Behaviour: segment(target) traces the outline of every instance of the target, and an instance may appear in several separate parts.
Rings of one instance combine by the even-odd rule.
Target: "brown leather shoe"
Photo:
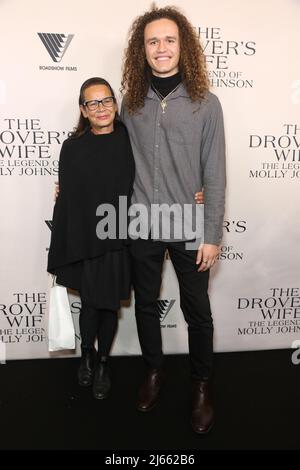
[[[154,407],[157,401],[161,388],[164,378],[162,371],[159,369],[150,369],[147,375],[145,380],[141,386],[139,390],[138,396],[137,409],[144,412],[149,411]]]
[[[214,418],[214,412],[211,395],[210,384],[208,381],[194,380],[193,385],[192,410],[192,416],[191,421],[192,427],[195,432],[199,434],[205,434],[209,432],[212,427]]]

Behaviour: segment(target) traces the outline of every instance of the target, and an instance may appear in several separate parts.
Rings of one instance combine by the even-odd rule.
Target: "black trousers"
[[[185,242],[166,242],[138,239],[131,242],[133,287],[135,292],[135,309],[138,334],[143,357],[147,365],[152,368],[161,368],[163,360],[161,330],[157,302],[160,293],[162,268],[166,249],[167,248],[178,279],[180,294],[180,306],[188,326],[188,340],[192,377],[201,379],[210,377],[212,372],[213,354],[213,324],[208,293],[209,271],[198,272],[196,262],[196,251],[185,250]]]

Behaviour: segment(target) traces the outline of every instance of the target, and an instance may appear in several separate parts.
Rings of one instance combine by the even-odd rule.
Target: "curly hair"
[[[147,62],[146,57],[144,43],[144,31],[147,24],[160,19],[167,19],[171,20],[177,24],[179,32],[180,46],[180,52],[179,69],[186,88],[190,98],[194,101],[203,99],[206,92],[209,88],[209,84],[204,53],[194,28],[188,20],[176,7],[170,6],[163,8],[157,8],[154,4],[152,9],[136,19],[133,23],[129,33],[128,49],[126,49],[123,64],[123,73],[120,92],[125,95],[126,108],[130,114],[136,113],[144,104],[144,100],[150,85],[151,77],[151,70]]]

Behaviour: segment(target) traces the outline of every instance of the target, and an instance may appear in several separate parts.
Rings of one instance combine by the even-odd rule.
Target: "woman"
[[[118,318],[117,314],[121,299],[128,299],[130,295],[130,268],[126,240],[118,238],[118,230],[107,237],[97,229],[100,219],[96,209],[102,204],[108,204],[115,210],[116,220],[119,221],[119,196],[130,198],[134,176],[134,161],[130,144],[126,129],[118,119],[116,100],[113,90],[106,80],[97,77],[86,80],[81,87],[79,99],[80,116],[76,131],[62,145],[59,164],[59,192],[54,209],[51,241],[48,258],[48,272],[57,275],[57,283],[79,291],[81,298],[82,306],[79,319],[82,355],[78,375],[79,385],[86,386],[93,384],[93,394],[96,399],[107,398],[111,385],[107,361],[116,331]],[[96,337],[98,341],[97,356],[94,346]]]

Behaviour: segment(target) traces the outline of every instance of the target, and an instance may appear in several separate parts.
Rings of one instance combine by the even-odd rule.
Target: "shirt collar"
[[[188,97],[189,99],[189,95],[183,83],[181,82],[179,86],[175,92],[170,96],[170,100],[172,96],[172,98],[183,97]],[[158,98],[157,95],[151,87],[150,85],[146,97],[152,99],[156,97]]]

